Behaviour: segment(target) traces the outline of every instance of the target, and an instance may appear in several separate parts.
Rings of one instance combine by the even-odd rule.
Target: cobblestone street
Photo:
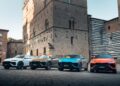
[[[71,72],[67,70],[63,71],[64,72],[59,71],[56,69],[55,68],[51,70],[47,71],[43,69],[31,70],[29,68],[26,70],[15,70],[17,69],[4,70],[1,66],[0,68],[0,86],[120,86],[120,67],[118,67],[118,72],[117,74],[105,73],[90,73],[86,71],[76,72]]]

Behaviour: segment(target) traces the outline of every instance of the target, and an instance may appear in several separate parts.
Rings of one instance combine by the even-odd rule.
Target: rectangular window
[[[46,31],[49,27],[49,22],[47,18],[45,21],[45,29]]]
[[[71,45],[73,45],[73,41],[74,37],[72,35],[71,40]]]
[[[71,20],[69,20],[69,29],[73,28],[72,27],[71,24]]]
[[[69,21],[69,27],[70,29],[74,29],[75,27],[75,18],[71,17]]]
[[[44,55],[46,55],[46,47],[44,47],[43,52]]]
[[[44,7],[46,7],[47,1],[48,0],[44,0]]]

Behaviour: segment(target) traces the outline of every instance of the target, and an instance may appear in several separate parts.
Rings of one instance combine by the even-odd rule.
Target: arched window
[[[75,27],[75,18],[73,17],[71,17],[69,21],[69,27],[70,29],[74,29]]]
[[[15,55],[17,55],[17,50],[15,50]]]
[[[46,31],[49,27],[49,22],[47,18],[45,21],[45,29]]]
[[[44,6],[45,8],[47,4],[47,0],[44,0]]]
[[[44,47],[43,54],[46,55],[46,47]]]
[[[38,56],[38,52],[39,52],[37,48],[36,53],[37,57]]]
[[[33,55],[33,51],[31,49],[30,55],[32,56]]]
[[[74,38],[75,37],[71,36],[71,45],[73,45]]]

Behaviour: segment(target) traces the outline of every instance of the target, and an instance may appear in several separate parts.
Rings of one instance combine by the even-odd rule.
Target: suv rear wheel
[[[47,62],[46,65],[45,69],[48,70],[52,69],[51,68],[51,62]]]

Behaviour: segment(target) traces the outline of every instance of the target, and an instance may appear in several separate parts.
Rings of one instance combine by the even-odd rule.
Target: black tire
[[[73,71],[73,68],[70,68],[70,71]]]
[[[9,69],[11,67],[7,66],[4,66],[4,69]]]
[[[82,68],[82,64],[81,61],[78,65],[78,66],[77,70],[76,68],[77,72],[80,72]]]
[[[31,69],[34,70],[37,68],[34,66],[30,66]]]
[[[47,62],[46,65],[45,69],[48,70],[52,69],[51,68],[51,62]]]
[[[59,71],[63,71],[65,69],[61,68],[58,68]]]
[[[115,73],[116,75],[117,71],[115,68],[113,71],[112,69],[113,73]]]
[[[76,69],[78,73],[79,72],[82,70],[79,68]]]
[[[84,68],[85,71],[89,70],[87,69],[89,68]]]
[[[27,69],[27,67],[23,67],[23,69]]]
[[[90,69],[90,72],[94,72],[94,69]]]
[[[23,68],[23,64],[24,65],[22,61],[21,61],[19,62],[18,63],[16,69],[18,69],[18,70]]]

